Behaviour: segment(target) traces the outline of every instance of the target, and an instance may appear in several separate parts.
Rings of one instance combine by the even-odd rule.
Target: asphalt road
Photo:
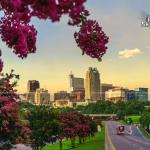
[[[116,130],[118,123],[114,121],[108,121],[107,123],[106,121],[108,134],[112,143],[116,149],[117,150],[150,150],[150,140],[144,138],[143,136],[136,126],[126,126],[126,130],[125,135],[118,135],[116,134]],[[113,150],[108,148],[107,148],[106,150]],[[107,144],[107,139],[106,141],[106,146]],[[110,144],[109,142],[108,145]]]

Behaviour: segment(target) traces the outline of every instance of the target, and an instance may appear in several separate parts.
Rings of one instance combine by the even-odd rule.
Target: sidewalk
[[[32,150],[32,148],[28,146],[26,146],[22,144],[18,144],[14,146],[15,147],[10,150]]]

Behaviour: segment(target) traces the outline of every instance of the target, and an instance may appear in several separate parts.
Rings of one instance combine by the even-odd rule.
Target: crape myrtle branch
[[[23,58],[27,58],[28,54],[35,53],[37,48],[36,49],[37,32],[36,28],[30,24],[32,17],[36,17],[43,20],[49,20],[52,22],[56,22],[60,21],[61,17],[64,15],[68,15],[69,18],[68,25],[80,27],[79,32],[75,32],[74,36],[75,40],[82,51],[82,54],[86,54],[93,58],[100,60],[105,53],[107,49],[106,45],[108,42],[108,38],[100,26],[95,20],[90,20],[86,18],[91,14],[86,9],[84,5],[87,0],[0,0],[0,11],[5,15],[1,17],[0,22],[0,34],[2,41],[6,43],[6,44],[18,57]],[[0,59],[0,71],[2,71],[3,65],[1,58]]]

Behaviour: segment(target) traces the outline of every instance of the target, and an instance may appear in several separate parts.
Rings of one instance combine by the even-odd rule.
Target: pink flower
[[[98,58],[96,59],[101,60],[101,57],[105,54],[107,49],[106,45],[108,42],[108,38],[102,30],[102,29],[96,21],[91,20],[87,20],[81,27],[79,32],[75,32],[74,36],[76,41],[78,45],[82,50],[83,54],[85,53],[91,57],[94,58]]]
[[[2,125],[4,128],[8,126],[9,123],[8,120],[3,120],[2,123]]]
[[[30,128],[26,127],[25,126],[22,130],[22,132],[26,134],[30,134],[31,132]]]
[[[13,20],[12,16],[6,16],[5,19],[4,17],[0,23],[0,32],[2,40],[8,45],[8,47],[12,48],[14,53],[18,55],[18,56],[22,58],[27,57],[28,54],[30,53],[34,53],[36,50],[36,45],[35,47],[36,42],[36,38],[37,32],[34,27],[26,24],[22,24],[19,20]]]
[[[8,11],[14,11],[21,6],[22,0],[1,0],[0,3],[3,9],[6,9]]]
[[[85,9],[83,6],[79,6],[74,8],[70,11],[69,15],[71,19],[69,20],[68,24],[71,25],[76,25],[80,24],[80,23],[85,21],[87,16],[89,16],[89,12],[86,10]]]
[[[66,14],[68,13],[70,18],[68,24],[71,25],[76,25],[80,24],[83,20],[84,19],[88,16],[89,16],[89,12],[86,10],[85,9],[83,5],[86,1],[87,0],[58,0],[59,2],[59,6],[62,13]]]
[[[52,22],[56,21],[60,21],[59,20],[61,16],[61,13],[59,9],[58,4],[57,5],[56,0],[35,0],[31,5],[32,10],[33,8],[32,13],[32,15],[36,16],[41,19],[48,19],[48,18],[52,20]]]

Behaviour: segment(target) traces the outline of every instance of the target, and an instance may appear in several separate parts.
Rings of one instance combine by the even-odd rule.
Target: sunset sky
[[[8,71],[7,72],[13,68],[17,74],[20,74],[21,80],[20,78],[18,89],[19,92],[26,92],[27,85],[27,81],[32,79],[39,80],[41,84],[41,87],[48,89],[50,93],[61,90],[67,90],[69,85],[68,76],[71,70],[75,76],[81,77],[85,77],[85,73],[90,66],[98,68],[101,75],[101,82],[107,83],[111,83],[118,86],[128,87],[130,89],[138,87],[146,87],[150,88],[150,28],[141,27],[141,13],[144,11],[150,14],[150,0],[87,0],[86,7],[91,13],[90,18],[95,19],[102,25],[104,32],[109,36],[110,40],[107,53],[103,58],[102,62],[99,62],[95,59],[93,59],[86,55],[82,56],[81,51],[77,46],[74,40],[73,35],[77,28],[73,27],[67,25],[67,17],[63,17],[60,22],[56,23],[52,23],[49,21],[44,21],[33,19],[32,23],[34,24],[38,31],[37,46],[37,50],[36,54],[32,54],[26,59],[22,60],[20,59],[8,49],[6,45],[0,41],[0,47],[3,53],[3,57],[2,58],[5,64],[4,71]]]

